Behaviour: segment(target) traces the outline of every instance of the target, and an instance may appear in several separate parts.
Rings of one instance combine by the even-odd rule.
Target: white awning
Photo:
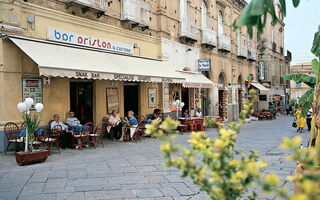
[[[253,82],[250,84],[261,92],[269,92],[270,90],[269,89],[265,87],[261,84],[257,82]]]
[[[40,75],[51,77],[62,77],[88,79],[100,79],[126,81],[155,82],[180,83],[184,83],[184,77],[179,73],[172,69],[163,62],[159,60],[138,57],[115,54],[99,50],[60,43],[53,42],[42,40],[38,40],[16,36],[9,36],[10,39],[23,51],[38,64]]]
[[[184,77],[185,78],[185,82],[183,83],[183,87],[192,88],[212,88],[213,86],[213,82],[202,74],[198,72],[184,71],[179,71]]]

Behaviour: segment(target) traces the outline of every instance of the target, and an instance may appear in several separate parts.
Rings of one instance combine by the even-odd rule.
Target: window
[[[272,27],[272,43],[274,43],[274,27]]]
[[[279,36],[279,46],[282,47],[283,47],[282,44],[282,33],[280,33]]]
[[[119,112],[119,103],[118,88],[107,88],[106,91],[107,108],[107,113],[110,114],[111,114],[113,110],[114,110],[118,112]]]
[[[241,28],[237,29],[237,44],[239,48],[241,44],[241,34],[240,29]]]
[[[202,17],[202,29],[206,29],[208,26],[208,18],[207,11],[207,7],[205,2],[203,2],[202,5],[201,13]]]
[[[221,11],[219,11],[218,14],[218,33],[219,35],[223,35],[224,34],[223,19],[223,15]]]
[[[296,82],[296,88],[301,88],[301,83],[300,82]]]
[[[259,101],[267,101],[267,95],[259,95]]]
[[[251,47],[251,40],[248,34],[247,35],[247,43],[248,47]]]
[[[187,19],[188,14],[187,11],[187,0],[180,0],[180,21],[188,20]]]
[[[296,91],[296,99],[300,99],[301,97],[301,91]]]

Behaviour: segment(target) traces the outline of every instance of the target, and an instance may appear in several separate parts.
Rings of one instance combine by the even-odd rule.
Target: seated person
[[[184,118],[190,118],[190,116],[188,112],[188,109],[186,109],[183,114]]]
[[[68,126],[61,122],[60,120],[60,116],[58,114],[54,114],[53,119],[54,117],[54,121],[51,124],[51,130],[61,131],[63,132],[60,135],[61,147],[63,148],[70,147],[71,145],[71,135],[69,134],[65,134],[65,132],[68,133],[70,132]],[[60,127],[61,125],[61,130],[60,129],[59,125]]]
[[[113,110],[108,122],[108,123],[111,127],[111,131],[113,131],[109,134],[111,134],[111,139],[116,140],[114,139],[118,139],[120,138],[121,130],[122,127],[121,120],[118,114],[115,110]]]
[[[143,115],[140,115],[139,118],[139,123],[145,123],[146,119]]]
[[[154,109],[151,119],[152,120],[154,120],[158,118],[158,113],[162,111],[159,109]]]
[[[159,120],[157,121],[162,122],[162,113],[160,109],[159,109],[157,113],[157,117],[156,120]]]
[[[71,110],[69,112],[69,116],[66,120],[66,124],[68,125],[70,131],[76,131],[77,129],[77,127],[81,126],[80,121],[75,117],[75,113]],[[77,133],[79,133],[78,131]]]
[[[198,108],[196,113],[195,116],[198,117],[203,117],[202,113],[200,108]]]
[[[138,125],[138,121],[137,120],[134,116],[134,112],[132,111],[128,111],[128,118],[125,118],[124,123],[125,123],[125,127],[122,132],[121,138],[117,141],[123,141],[125,133],[129,130],[127,129],[128,127],[130,131],[130,135],[132,139],[133,133],[131,133],[133,129],[130,129],[130,127],[133,127]],[[128,119],[129,117],[129,121]]]

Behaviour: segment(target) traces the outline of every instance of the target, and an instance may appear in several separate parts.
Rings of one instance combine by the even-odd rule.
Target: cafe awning
[[[184,76],[185,80],[184,84],[183,82],[183,87],[190,88],[212,88],[213,86],[213,82],[202,74],[198,72],[184,71],[179,71],[180,74]]]
[[[180,73],[173,70],[162,61],[154,59],[144,58],[127,55],[116,54],[102,50],[95,49],[60,43],[34,39],[17,36],[8,36],[15,44],[33,60],[38,64],[40,75],[48,77],[62,77],[88,79],[98,79],[126,81],[154,82],[183,83],[185,79]]]
[[[265,92],[263,93],[268,92],[271,91],[269,89],[265,87],[261,84],[257,82],[253,82],[250,84],[261,92]]]

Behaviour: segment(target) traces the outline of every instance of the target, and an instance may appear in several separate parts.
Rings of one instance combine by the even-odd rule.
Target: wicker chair
[[[11,144],[15,144],[15,153],[16,151],[17,153],[19,144],[23,144],[24,143],[24,139],[23,138],[19,138],[20,131],[18,125],[12,122],[9,122],[5,124],[4,128],[4,132],[8,140],[8,144],[6,150],[5,149],[5,154],[6,154],[8,149],[10,145]]]
[[[96,127],[94,131],[90,134],[90,138],[94,145],[94,148],[96,148],[96,144],[101,144],[103,148],[104,146],[103,139],[103,135],[106,129],[107,124],[103,122],[101,123],[99,123]]]
[[[80,132],[81,133],[76,135],[74,132],[72,135],[72,144],[73,148],[75,145],[75,141],[78,141],[79,147],[81,151],[83,146],[86,142],[88,144],[90,149],[91,149],[90,138],[90,134],[92,134],[93,130],[93,123],[89,122],[90,123],[85,124],[81,130]]]

